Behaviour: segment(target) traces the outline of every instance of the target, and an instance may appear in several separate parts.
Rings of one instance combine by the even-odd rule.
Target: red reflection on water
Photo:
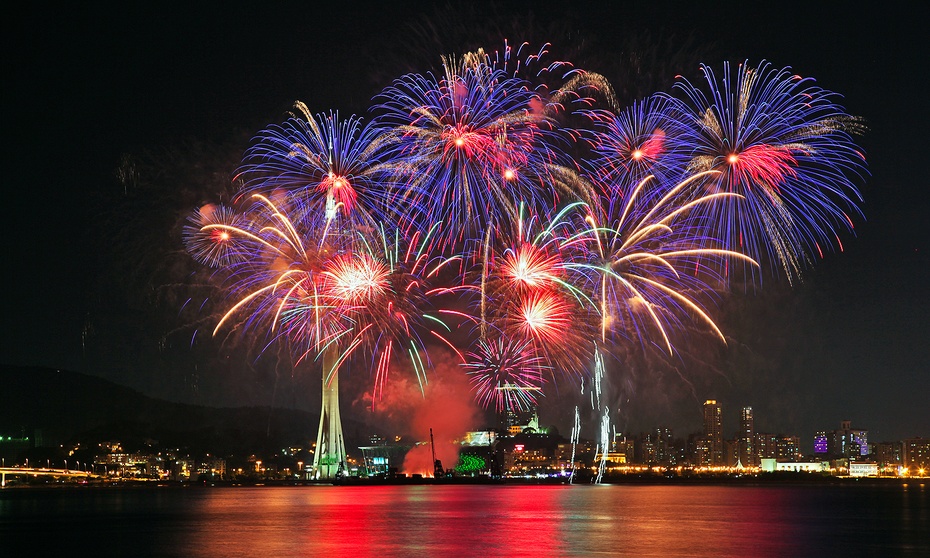
[[[168,545],[181,556],[318,556],[589,556],[593,555],[750,557],[852,554],[889,547],[916,555],[928,546],[920,541],[918,519],[926,517],[926,495],[904,509],[912,527],[902,532],[900,519],[901,489],[883,492],[835,487],[692,486],[620,485],[610,486],[416,485],[409,486],[305,487],[206,490],[186,503],[185,528],[177,530]]]

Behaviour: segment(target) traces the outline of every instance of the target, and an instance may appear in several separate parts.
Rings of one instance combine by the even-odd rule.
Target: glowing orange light
[[[633,151],[631,155],[634,160],[639,160],[643,157],[643,153],[641,149],[637,149]]]
[[[455,138],[454,143],[457,147],[462,147],[465,143],[464,139],[462,137],[459,137]]]
[[[337,189],[344,187],[346,183],[344,179],[340,177],[336,177],[333,181],[333,187]]]
[[[730,165],[738,163],[739,159],[738,155],[736,153],[732,153],[728,156],[727,160]]]
[[[515,178],[515,174],[513,170],[511,169],[506,169],[504,172],[503,177],[504,175],[505,180],[512,180]]]

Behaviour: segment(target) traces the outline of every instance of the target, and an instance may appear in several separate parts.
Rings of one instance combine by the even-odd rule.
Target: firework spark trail
[[[581,426],[580,414],[577,406],[575,406],[574,421],[572,429],[570,442],[572,447],[570,464],[571,472],[569,481],[570,485],[573,481],[575,473],[575,460],[576,448],[580,440]]]
[[[861,196],[855,183],[867,173],[864,156],[851,137],[864,131],[863,120],[849,115],[835,101],[838,95],[814,85],[814,80],[793,74],[789,68],[776,69],[765,61],[756,69],[743,62],[734,74],[727,63],[719,80],[711,68],[701,65],[708,93],[683,78],[675,87],[684,94],[685,100],[667,98],[676,105],[683,121],[692,128],[689,141],[694,148],[688,171],[717,170],[717,175],[706,175],[706,187],[711,191],[739,193],[746,200],[737,203],[734,198],[722,198],[715,204],[713,217],[723,230],[727,247],[737,249],[758,261],[764,256],[781,267],[790,281],[796,278],[813,256],[840,244],[838,232],[853,230],[853,217],[861,217]]]
[[[598,472],[595,479],[595,484],[600,484],[606,467],[607,460],[611,445],[610,436],[611,426],[609,405],[604,402],[603,397],[602,386],[606,373],[603,356],[599,350],[595,350],[594,359],[593,386],[591,391],[592,407],[599,418],[598,445],[595,455],[601,455],[598,464]]]
[[[652,177],[647,177],[621,200],[609,204],[602,214],[609,225],[603,226],[594,210],[585,217],[588,226],[576,233],[574,239],[586,241],[588,249],[586,262],[569,264],[586,278],[584,290],[594,295],[601,313],[601,341],[605,342],[610,338],[622,338],[642,344],[652,343],[664,348],[667,353],[673,354],[673,333],[684,331],[696,320],[725,342],[724,336],[708,313],[712,296],[722,283],[714,263],[722,259],[736,259],[755,266],[754,261],[740,253],[715,247],[715,230],[713,221],[706,215],[706,209],[724,197],[739,197],[734,194],[723,193],[700,195],[695,193],[705,175],[699,173],[671,187],[655,183]]]
[[[602,480],[605,471],[609,450],[610,424],[609,409],[604,408],[601,416],[598,443],[598,449],[595,454],[600,456],[598,463],[598,471],[595,480],[595,484],[600,484]]]

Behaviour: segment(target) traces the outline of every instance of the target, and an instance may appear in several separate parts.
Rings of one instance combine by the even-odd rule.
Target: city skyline
[[[217,351],[190,349],[190,340],[171,336],[179,302],[152,280],[165,265],[179,265],[167,255],[181,248],[169,230],[141,231],[120,221],[113,209],[131,213],[150,200],[127,198],[113,179],[122,155],[159,152],[154,158],[167,166],[188,164],[182,154],[196,152],[198,138],[208,171],[199,177],[212,185],[219,181],[209,173],[232,172],[241,152],[219,150],[231,163],[217,159],[209,145],[252,134],[280,118],[279,111],[298,98],[312,105],[312,111],[356,110],[367,105],[370,82],[385,83],[371,63],[325,49],[325,41],[298,50],[328,53],[307,59],[305,71],[268,45],[240,46],[219,40],[215,53],[186,63],[134,42],[150,40],[167,52],[186,52],[185,40],[197,46],[226,35],[219,22],[201,29],[206,13],[158,15],[134,36],[130,23],[153,15],[140,12],[117,16],[91,10],[78,16],[101,32],[96,42],[79,32],[64,33],[76,46],[73,55],[56,39],[14,56],[15,97],[8,120],[28,148],[15,155],[27,164],[13,164],[15,231],[33,235],[14,242],[14,261],[34,279],[17,282],[27,306],[11,300],[4,362],[67,368],[99,375],[159,396],[221,405],[270,403],[319,408],[318,378],[303,379],[269,359],[228,364]],[[919,85],[895,88],[895,100],[865,81],[903,82],[908,64],[878,47],[890,39],[919,57],[927,51],[906,31],[891,39],[892,20],[819,11],[807,22],[784,21],[785,28],[808,31],[779,43],[777,33],[763,30],[757,44],[746,26],[697,37],[701,44],[713,43],[731,61],[772,59],[778,65],[791,66],[841,94],[850,113],[865,117],[871,130],[862,138],[871,174],[865,181],[864,221],[856,223],[857,234],[842,238],[843,250],[829,255],[806,272],[800,284],[766,279],[758,290],[721,301],[718,321],[729,343],[688,347],[688,358],[670,366],[629,358],[630,374],[608,378],[607,388],[630,396],[617,404],[617,428],[655,422],[663,414],[674,424],[687,424],[700,413],[691,405],[712,398],[729,408],[753,407],[758,431],[794,431],[805,440],[817,430],[849,419],[883,439],[926,435],[930,420],[918,394],[927,392],[927,245],[918,225],[927,207],[926,191],[916,188],[913,167],[927,141],[915,132],[924,116],[914,94]],[[602,14],[575,11],[570,25],[609,45],[623,12]],[[658,10],[625,14],[645,29],[656,29],[658,21],[700,34],[681,20],[703,14]],[[547,394],[541,404],[564,431],[578,395],[561,392]],[[23,116],[19,111],[67,95],[70,80],[75,103],[62,113]],[[66,145],[58,168],[34,149],[55,128]],[[67,54],[58,64],[85,56],[83,71],[39,70],[55,48]],[[176,24],[181,41],[173,45],[161,36],[157,24]],[[153,197],[150,204],[172,221],[177,204]],[[194,205],[207,197],[201,185],[179,187]],[[353,79],[363,83],[344,98],[334,83]],[[548,21],[559,8],[539,5],[535,22]],[[390,44],[391,31],[383,30],[365,45]],[[578,62],[593,71],[611,69],[594,58]],[[553,37],[553,51],[571,53],[572,45]],[[905,111],[918,123],[897,133]],[[40,186],[49,191],[43,200],[24,195]],[[356,385],[343,404],[356,403],[362,394]],[[360,20],[363,29],[377,30],[382,21]],[[46,216],[37,232],[34,221],[37,206]],[[817,24],[827,25],[820,38],[809,31]],[[436,383],[450,382],[448,373],[438,373]],[[254,29],[276,25],[260,18]],[[813,52],[822,41],[830,43],[822,53]],[[119,223],[117,235],[103,223]],[[862,81],[862,73],[884,77]],[[342,411],[360,413],[359,405]]]

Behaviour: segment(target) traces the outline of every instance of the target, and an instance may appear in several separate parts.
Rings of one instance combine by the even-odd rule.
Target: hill
[[[30,367],[0,366],[0,435],[18,437],[28,436],[45,446],[80,442],[86,444],[118,439],[128,450],[152,440],[162,447],[180,447],[222,455],[235,454],[240,455],[295,445],[306,447],[315,440],[319,415],[297,410],[264,407],[216,408],[175,403],[148,397],[136,391],[99,378],[71,371]],[[346,434],[360,431],[359,427],[345,424]]]

